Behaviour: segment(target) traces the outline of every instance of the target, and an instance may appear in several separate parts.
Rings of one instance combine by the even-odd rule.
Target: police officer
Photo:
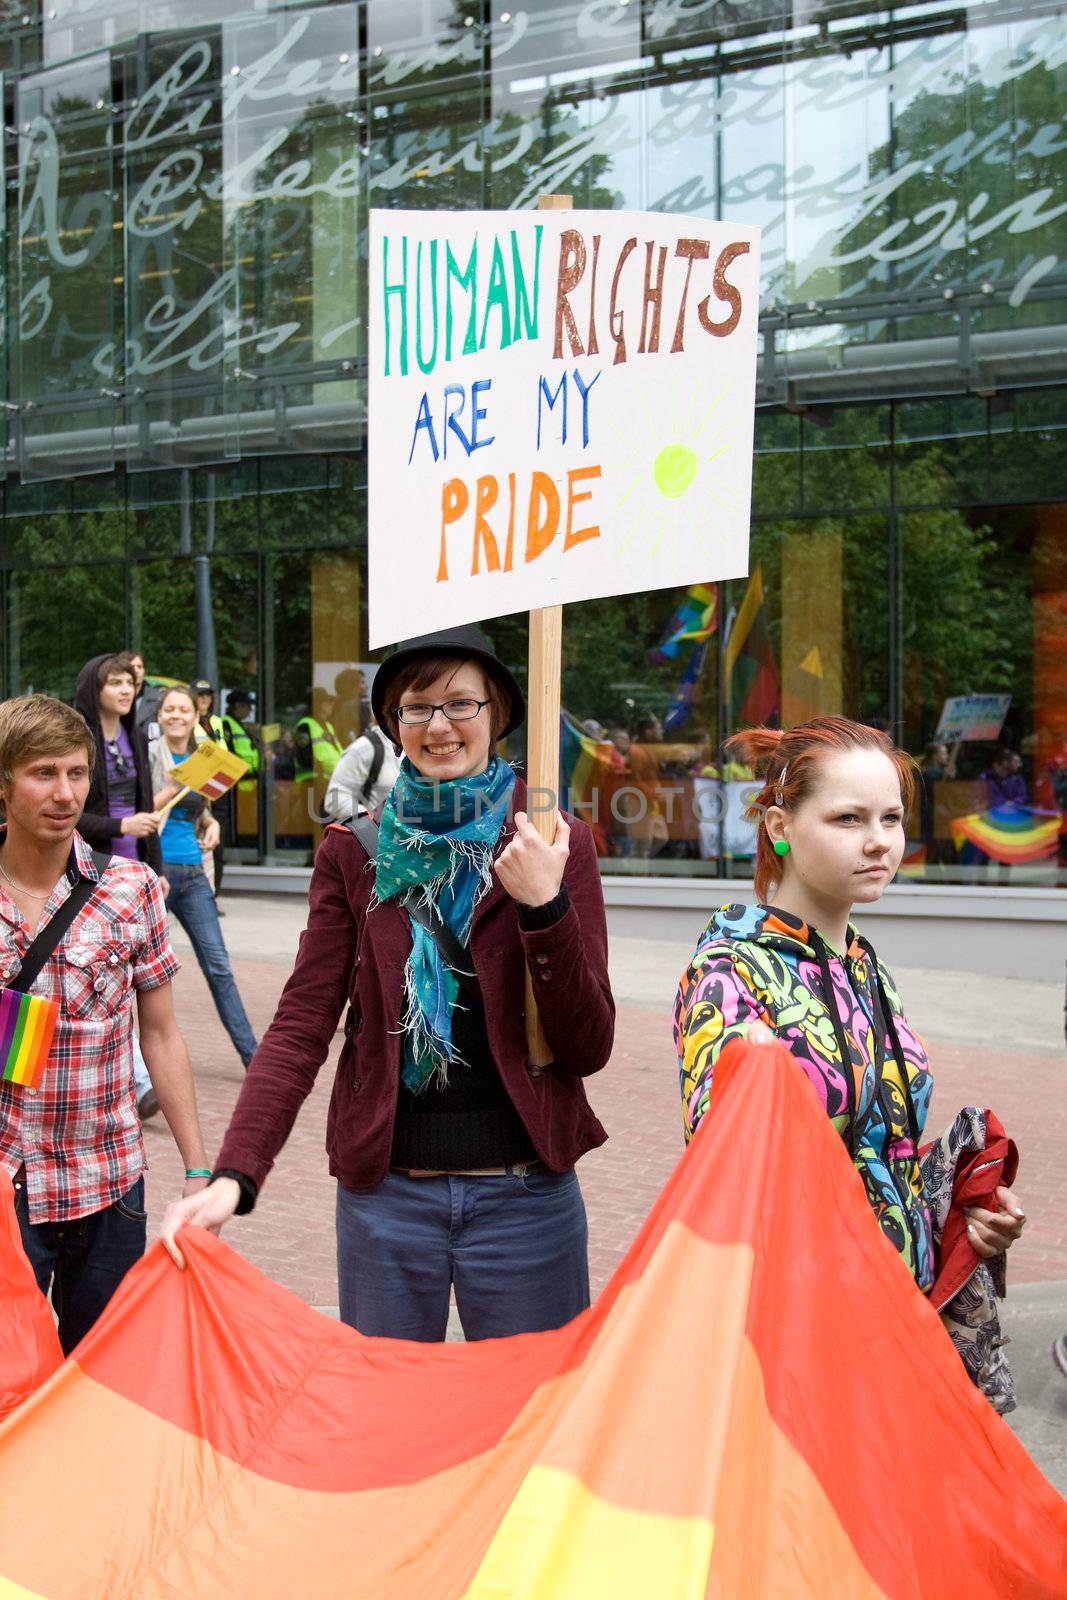
[[[198,724],[202,736],[222,744],[226,743],[223,718],[214,711],[215,689],[208,679],[200,678],[193,681],[190,686],[196,700]]]
[[[227,693],[225,714],[220,719],[226,744],[230,750],[248,765],[250,777],[241,780],[242,786],[253,782],[260,765],[260,753],[258,744],[247,723],[252,707],[251,695],[245,690],[236,688]]]
[[[316,689],[312,691],[312,710],[299,719],[294,728],[295,762],[295,777],[298,782],[307,782],[318,779],[328,782],[344,748],[330,719],[333,699],[323,691]]]

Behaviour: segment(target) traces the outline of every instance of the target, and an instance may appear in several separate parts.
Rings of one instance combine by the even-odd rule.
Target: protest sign
[[[1011,694],[973,694],[949,698],[945,701],[935,736],[937,740],[955,742],[996,740],[1000,735],[1011,701]]]
[[[760,234],[751,226],[652,213],[556,210],[522,213],[387,210],[371,212],[369,363],[369,633],[373,648],[434,628],[601,596],[747,575]]]

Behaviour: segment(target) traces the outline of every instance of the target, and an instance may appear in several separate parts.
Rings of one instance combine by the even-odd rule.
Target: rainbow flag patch
[[[58,1005],[51,1000],[5,988],[0,993],[0,1080],[24,1087],[35,1088],[39,1085],[49,1053],[58,1017]]]

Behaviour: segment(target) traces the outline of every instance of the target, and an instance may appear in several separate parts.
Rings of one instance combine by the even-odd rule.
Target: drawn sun
[[[655,553],[664,537],[693,525],[698,509],[713,500],[731,514],[741,509],[735,495],[712,466],[738,441],[736,424],[725,405],[734,385],[727,385],[716,394],[672,387],[669,417],[654,417],[644,394],[639,398],[643,416],[634,418],[634,428],[629,431],[612,419],[610,425],[625,453],[610,463],[619,491],[615,501],[623,551],[638,537]]]

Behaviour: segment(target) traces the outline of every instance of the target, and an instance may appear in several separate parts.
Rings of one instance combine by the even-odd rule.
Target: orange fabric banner
[[[12,1412],[60,1366],[63,1358],[51,1310],[39,1290],[34,1273],[22,1249],[19,1224],[15,1214],[12,1181],[6,1170],[0,1167],[0,1420]]]
[[[733,1046],[721,1058],[710,1112],[598,1304],[560,1331],[482,1343],[429,1346],[363,1338],[306,1307],[208,1234],[187,1230],[184,1274],[155,1246],[74,1356],[0,1427],[0,1596],[5,1600],[184,1600],[372,1597],[376,1600],[591,1600],[730,1600],[744,1596],[890,1600],[967,1595],[967,1600],[1050,1600],[1067,1595],[1067,1507],[968,1379],[938,1319],[870,1215],[856,1174],[801,1071],[782,1049]]]

